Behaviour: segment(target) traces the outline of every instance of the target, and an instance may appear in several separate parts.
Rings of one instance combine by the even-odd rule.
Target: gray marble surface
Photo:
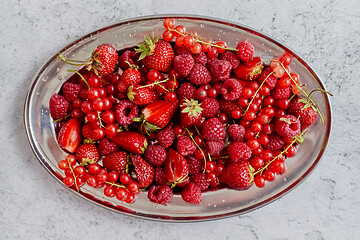
[[[234,1],[187,0],[172,2],[160,0],[139,1],[96,1],[4,0],[0,12],[0,57],[1,61],[0,82],[0,136],[2,140],[0,146],[1,159],[0,172],[0,239],[108,239],[232,239],[354,239],[360,235],[360,211],[359,157],[360,113],[359,100],[360,82],[360,6],[357,0],[325,1]],[[322,77],[328,90],[332,92],[333,128],[331,140],[321,162],[309,178],[295,190],[269,205],[245,215],[209,222],[184,224],[162,223],[129,217],[98,207],[74,195],[59,185],[39,163],[31,151],[25,135],[23,120],[23,103],[33,76],[44,62],[59,49],[86,33],[127,18],[163,13],[181,13],[205,15],[226,19],[250,26],[272,36],[296,50],[313,66]]]

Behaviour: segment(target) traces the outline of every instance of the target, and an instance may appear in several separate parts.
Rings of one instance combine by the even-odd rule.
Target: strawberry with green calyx
[[[139,45],[135,50],[136,53],[140,54],[139,61],[141,60],[145,67],[150,70],[155,69],[161,72],[168,73],[172,67],[172,64],[175,56],[174,51],[171,45],[167,42],[159,39],[155,37],[150,36],[149,39],[145,37],[144,43]]]
[[[82,145],[76,150],[76,157],[78,162],[83,166],[87,166],[98,161],[100,157],[97,147],[93,144],[88,144],[86,143]]]
[[[128,151],[135,154],[144,154],[145,151],[148,145],[148,141],[146,137],[143,135],[137,132],[129,131],[118,132],[115,136],[111,137],[108,137],[110,141],[114,142],[119,146]]]
[[[249,62],[243,63],[238,66],[234,71],[235,75],[241,80],[251,81],[259,77],[259,76],[262,72],[263,67],[263,63],[260,57],[253,57]]]
[[[140,188],[145,188],[149,186],[153,181],[154,177],[154,169],[152,165],[147,162],[139,155],[135,155],[131,154],[130,159],[131,157],[131,161],[134,166],[136,174],[139,184]]]
[[[74,118],[72,118],[61,128],[57,138],[59,144],[61,148],[70,152],[70,153],[74,153],[79,146],[81,142],[81,124],[79,120]]]
[[[182,126],[188,128],[194,125],[200,121],[202,117],[202,112],[201,103],[198,103],[198,101],[193,99],[190,100],[185,98],[180,106],[181,115],[180,116],[180,121]]]
[[[140,87],[142,86],[138,85],[133,86],[133,85],[128,88],[127,96],[130,101],[137,105],[145,105],[150,103],[152,99],[152,95],[149,89],[147,88],[142,88]]]
[[[172,183],[176,184],[182,182],[187,179],[189,172],[189,166],[186,160],[182,155],[172,148],[169,148],[167,154],[167,158],[164,163],[164,172],[166,180]]]

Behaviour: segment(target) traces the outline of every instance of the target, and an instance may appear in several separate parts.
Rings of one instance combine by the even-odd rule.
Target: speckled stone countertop
[[[171,3],[163,0],[135,1],[80,1],[70,0],[58,1],[38,0],[3,1],[0,13],[0,55],[2,70],[0,74],[0,135],[2,140],[0,146],[1,159],[0,176],[0,239],[147,239],[353,239],[360,235],[360,188],[359,180],[360,160],[360,109],[359,105],[360,77],[360,6],[357,0],[325,1],[260,1],[236,1],[184,0]],[[319,73],[328,89],[334,95],[331,99],[333,115],[332,136],[322,160],[310,177],[295,190],[269,205],[244,215],[210,222],[176,224],[150,221],[130,217],[101,208],[75,196],[57,183],[39,163],[33,153],[26,138],[23,121],[23,105],[29,86],[34,75],[44,62],[58,50],[79,37],[89,32],[127,18],[164,13],[178,13],[204,15],[230,20],[250,26],[265,33],[286,44],[303,56]]]

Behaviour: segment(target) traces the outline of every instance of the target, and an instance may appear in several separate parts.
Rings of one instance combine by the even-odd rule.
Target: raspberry
[[[174,49],[175,55],[191,55],[191,56],[193,55],[190,49],[191,48],[186,47],[182,46],[184,47],[180,47],[176,45],[174,45]]]
[[[240,42],[237,46],[238,51],[236,53],[238,57],[239,57],[241,61],[246,62],[250,61],[254,54],[254,48],[252,44],[245,40],[245,41]]]
[[[156,144],[148,146],[145,152],[145,159],[151,164],[156,167],[158,167],[162,165],[166,159],[166,152],[165,148],[159,145]]]
[[[283,137],[287,137],[291,138],[294,137],[300,133],[301,129],[301,124],[299,119],[292,115],[286,115],[282,117],[275,122],[275,130],[278,135]]]
[[[189,174],[193,175],[202,171],[204,167],[204,160],[202,159],[198,159],[193,156],[191,156],[187,158],[187,160],[189,167]]]
[[[224,148],[225,146],[225,142],[223,141],[206,141],[205,147],[206,147],[207,152],[211,155],[219,154]]]
[[[165,148],[169,148],[172,144],[175,138],[175,135],[171,126],[169,124],[169,126],[164,129],[163,129],[157,133],[156,134],[156,139],[158,140],[159,144]]]
[[[232,69],[236,69],[239,65],[240,63],[240,61],[236,54],[230,51],[226,51],[221,55],[220,60],[225,60],[229,62],[230,62],[230,63],[232,67]]]
[[[210,118],[215,116],[219,111],[220,107],[218,101],[214,98],[206,98],[201,104],[202,112],[202,116],[207,117],[205,118]]]
[[[182,156],[186,156],[192,154],[196,151],[197,148],[195,144],[188,136],[182,135],[177,140],[177,150]]]
[[[285,143],[277,134],[273,134],[269,136],[269,141],[265,146],[264,144],[264,149],[273,150],[271,151],[278,150],[279,150],[283,148],[285,144]]]
[[[211,75],[207,68],[204,66],[200,64],[196,63],[192,70],[190,74],[189,79],[192,83],[197,84],[195,85],[205,84],[209,83],[211,80]]]
[[[119,148],[116,144],[116,143],[110,141],[106,138],[102,138],[99,142],[98,144],[98,148],[100,155],[106,156],[110,154],[119,150]]]
[[[266,78],[266,83],[270,89],[273,89],[275,87],[278,80],[274,75],[275,74],[271,74],[269,77],[268,75],[274,71],[269,67],[268,67],[264,69],[258,78],[257,82],[258,81],[261,84]]]
[[[202,191],[208,188],[209,186],[210,185],[208,180],[206,176],[206,173],[199,173],[195,175],[191,178],[191,182],[192,182],[199,186],[200,190]]]
[[[117,105],[115,109],[115,114],[117,122],[121,125],[130,125],[133,121],[134,118],[138,117],[138,114],[139,110],[137,105],[128,100],[121,100]],[[125,114],[129,113],[128,114],[128,115]]]
[[[194,97],[196,89],[191,83],[187,82],[186,82],[182,84],[181,84],[178,89],[177,92],[178,99],[181,101],[181,100],[186,99],[194,99]]]
[[[148,192],[148,199],[152,202],[159,204],[165,205],[165,206],[171,201],[173,197],[173,193],[171,188],[167,186],[162,186],[152,185]]]
[[[83,89],[81,85],[80,84],[70,83],[65,83],[62,88],[63,92],[63,96],[66,97],[64,98],[70,102],[74,101],[75,99],[79,97],[79,94],[82,89]]]
[[[275,89],[271,91],[274,93],[271,94],[275,99],[288,98],[286,99],[290,98],[291,94],[292,94],[291,87],[283,88],[281,87],[279,83],[277,83]]]
[[[174,67],[177,72],[182,76],[185,77],[189,76],[189,75],[195,64],[194,60],[191,55],[179,55],[174,58]]]
[[[200,188],[197,184],[190,182],[190,183],[186,185],[183,189],[181,193],[182,199],[187,202],[195,204],[200,203],[202,199],[202,196]]]
[[[251,150],[245,143],[241,142],[233,142],[229,144],[226,149],[227,150],[231,160],[234,162],[238,162],[242,160],[247,160],[251,157],[252,153]]]
[[[130,63],[130,65],[137,65],[139,64],[137,60],[139,57],[136,53],[135,51],[127,50],[119,57],[119,65],[122,70],[124,70],[130,67],[128,63]]]
[[[49,104],[49,108],[51,116],[54,119],[60,119],[66,116],[68,108],[69,108],[69,103],[63,96],[56,94],[54,94],[50,99]]]
[[[222,85],[220,89],[220,93],[221,92],[224,99],[230,101],[238,99],[241,95],[242,91],[242,86],[238,80],[231,78],[229,79],[227,79]]]
[[[222,99],[219,99],[220,110],[225,113],[229,116],[231,116],[233,110],[237,109],[241,109],[241,108],[237,101],[228,101],[221,98]]]
[[[230,73],[232,69],[232,67],[231,63],[225,60],[220,60],[216,59],[218,60],[213,60],[209,65],[209,67],[211,74],[215,81],[219,80],[222,81],[223,81],[229,78],[230,77]]]
[[[314,123],[317,117],[317,114],[315,110],[310,106],[305,106],[305,100],[298,98],[294,100],[293,100],[290,105],[288,110],[289,114],[291,114],[299,118],[301,125],[302,129],[304,129],[308,127]]]
[[[157,185],[167,185],[168,183],[168,182],[165,177],[164,172],[164,170],[163,169],[159,167],[160,168],[155,168],[154,173],[154,180]]]
[[[201,65],[205,66],[208,60],[207,55],[203,52],[199,52],[201,53],[195,54],[193,56],[195,63],[201,64]]]
[[[236,141],[243,141],[245,134],[245,129],[242,125],[236,124],[232,124],[228,129],[228,133],[233,140]]]
[[[210,118],[204,123],[202,131],[202,137],[206,139],[207,140],[218,141],[222,141],[225,137],[225,130],[224,125],[217,119],[219,118]]]

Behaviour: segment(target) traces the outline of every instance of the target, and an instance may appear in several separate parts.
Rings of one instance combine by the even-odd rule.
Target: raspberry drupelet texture
[[[191,182],[192,182],[198,185],[201,191],[205,190],[206,189],[210,186],[210,184],[206,176],[206,173],[199,173],[191,177]]]
[[[210,82],[212,78],[211,79],[211,75],[208,69],[204,66],[200,64],[196,63],[191,72],[189,78],[189,80],[193,83],[197,85],[204,84],[206,84]]]
[[[225,60],[220,60],[216,59],[212,61],[211,62],[209,65],[209,69],[213,78],[215,82],[218,81],[224,81],[230,77],[230,72],[231,74],[232,67],[231,63]]]
[[[139,109],[137,105],[128,100],[121,100],[117,105],[115,109],[115,114],[117,122],[121,125],[129,125],[133,123],[133,119],[137,117],[138,117],[138,115]],[[127,113],[128,111],[128,115]]]
[[[285,145],[285,143],[281,138],[280,136],[276,134],[273,134],[269,136],[269,141],[265,146],[264,144],[264,148],[270,150],[275,151],[273,150],[278,150],[282,149]]]
[[[275,122],[275,130],[278,135],[283,137],[290,138],[294,137],[300,133],[301,129],[301,124],[299,119],[292,115],[286,115],[282,117]]]
[[[183,189],[181,193],[181,195],[184,201],[191,203],[196,204],[200,203],[202,199],[202,195],[200,187],[196,184],[191,182],[190,183],[186,185]]]
[[[241,95],[243,87],[242,86],[238,80],[231,78],[229,79],[227,79],[222,85],[220,89],[220,93],[221,92],[224,99],[228,101],[238,100]]]
[[[241,142],[233,142],[229,144],[226,149],[230,157],[231,161],[236,162],[242,161],[243,160],[247,160],[251,157],[252,153],[251,150],[245,143]]]
[[[192,56],[188,54],[186,55],[179,55],[174,58],[174,67],[177,72],[182,76],[185,77],[189,76],[189,75],[195,64],[195,62]]]
[[[243,141],[245,134],[245,128],[241,125],[237,124],[233,124],[229,126],[228,131],[229,136],[235,141]]]
[[[219,118],[210,118],[204,123],[202,131],[202,137],[206,139],[206,140],[217,141],[222,141],[225,137],[225,128],[223,124],[217,119]]]
[[[174,135],[173,129],[171,125],[169,125],[169,126],[164,129],[163,129],[157,133],[156,134],[156,139],[158,140],[159,144],[165,148],[169,148],[172,145],[175,138],[175,133]]]
[[[187,157],[187,161],[189,166],[189,174],[193,175],[202,171],[203,171],[204,165],[204,159],[198,159],[192,155]]]
[[[58,94],[54,94],[50,99],[49,104],[49,108],[51,116],[54,119],[60,119],[66,116],[66,114],[70,104],[69,103],[63,96]]]
[[[203,110],[202,111],[202,116],[208,118],[210,118],[216,116],[216,114],[218,114],[220,107],[218,101],[214,98],[206,98],[203,102],[202,100],[201,106]]]
[[[219,154],[224,148],[225,146],[225,142],[223,141],[206,141],[205,147],[206,147],[207,152],[211,155]]]
[[[165,205],[165,206],[171,201],[173,197],[173,193],[171,188],[168,186],[161,185],[163,186],[161,186],[153,185],[148,192],[148,199],[152,202],[159,204]]]
[[[145,159],[154,166],[157,167],[161,166],[164,162],[166,159],[166,152],[165,148],[157,144],[152,145],[148,146],[145,152]]]
[[[240,61],[237,55],[234,53],[230,51],[226,51],[221,55],[220,60],[224,60],[228,61],[231,65],[233,70],[234,69],[235,69],[239,66],[240,62]]]
[[[188,136],[183,135],[179,137],[178,136],[177,143],[177,151],[183,156],[187,156],[193,154],[196,150],[197,148],[195,144]]]
[[[245,41],[240,42],[237,46],[238,52],[237,50],[237,55],[241,61],[246,62],[250,61],[254,54],[254,48],[252,44],[245,40]]]
[[[181,84],[177,90],[177,94],[178,98],[180,101],[184,99],[194,99],[194,97],[196,89],[191,83],[187,82]]]

